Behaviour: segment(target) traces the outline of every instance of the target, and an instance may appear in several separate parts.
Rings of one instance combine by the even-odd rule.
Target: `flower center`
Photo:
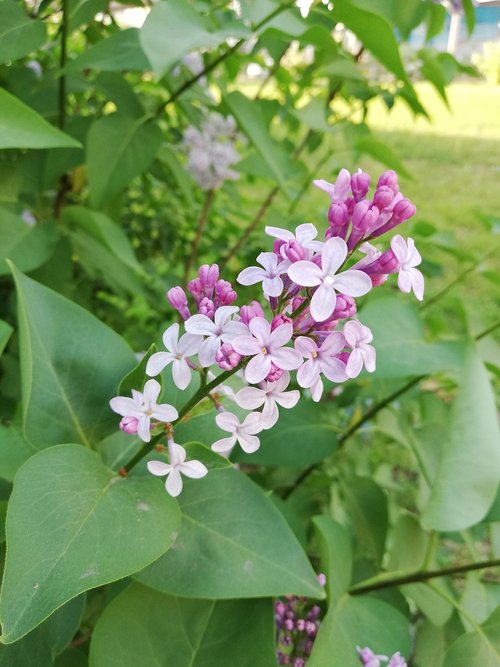
[[[335,278],[329,275],[324,278],[323,284],[327,286],[328,287],[332,287],[334,284],[335,280]]]
[[[152,416],[152,410],[150,409],[146,409],[145,413],[147,417],[148,416]]]
[[[266,347],[262,347],[261,350],[261,352],[263,355],[267,355],[268,353],[268,349]]]
[[[311,355],[313,359],[317,358],[318,356],[318,352],[316,351],[312,351]]]

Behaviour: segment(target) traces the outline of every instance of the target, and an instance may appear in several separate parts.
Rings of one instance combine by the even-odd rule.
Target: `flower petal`
[[[131,417],[140,418],[144,413],[144,412],[137,403],[131,398],[119,396],[111,399],[109,403],[110,406],[113,411],[118,414],[125,417]]]
[[[191,370],[188,365],[184,359],[174,359],[172,367],[172,375],[174,383],[178,388],[182,390],[186,389],[189,384],[191,380],[192,374]]]
[[[204,477],[208,473],[208,469],[204,464],[197,460],[192,460],[184,463],[179,466],[181,473],[190,478],[197,479]]]
[[[172,469],[171,465],[165,463],[160,461],[152,460],[147,462],[147,468],[150,473],[156,476],[164,476],[170,473],[171,469]]]
[[[175,357],[171,352],[159,352],[154,354],[148,359],[146,367],[146,374],[151,377],[160,374],[163,370]]]
[[[262,346],[253,336],[248,335],[244,335],[235,337],[231,342],[233,349],[240,354],[245,356],[258,354],[261,352]]]
[[[316,359],[309,359],[298,369],[297,376],[297,381],[300,386],[304,388],[308,388],[314,385],[317,380],[319,376],[320,371],[319,364]]]
[[[299,336],[295,341],[295,348],[302,356],[306,358],[310,357],[318,352],[318,347],[315,341],[309,338],[304,336]]]
[[[230,412],[226,411],[217,414],[215,419],[217,426],[223,430],[234,433],[239,426],[240,426],[240,422],[237,416]]]
[[[411,268],[409,271],[411,272],[412,285],[412,289],[414,294],[418,300],[422,301],[424,296],[424,278],[422,274],[419,270],[415,268]]]
[[[278,259],[277,255],[273,252],[261,252],[257,258],[258,263],[263,266],[267,275],[271,273],[275,272],[278,263]]]
[[[293,327],[289,322],[285,322],[272,331],[269,338],[269,346],[270,350],[274,350],[283,346],[288,343],[291,339],[293,334]]]
[[[311,301],[310,310],[312,318],[317,322],[322,322],[328,319],[335,309],[336,301],[336,294],[334,289],[323,284],[314,292]]]
[[[370,345],[365,345],[361,350],[364,362],[365,367],[368,372],[374,372],[376,369],[376,351],[374,347]]]
[[[261,347],[268,345],[271,333],[271,325],[265,318],[261,317],[255,317],[250,320],[248,326],[250,331],[257,340]]]
[[[271,399],[266,399],[264,407],[260,415],[260,428],[266,430],[272,428],[278,420],[279,416],[279,412],[275,401]]]
[[[412,288],[412,278],[411,269],[406,269],[400,268],[398,276],[398,285],[400,290],[405,293],[409,293]]]
[[[293,233],[288,230],[276,227],[270,226],[265,226],[265,233],[270,236],[285,241],[289,241],[294,239]]]
[[[297,390],[289,390],[291,391],[277,393],[273,395],[274,400],[281,406],[287,409],[293,408],[298,402],[300,398],[300,392]]]
[[[348,252],[347,244],[341,237],[334,237],[325,242],[321,254],[323,275],[328,275],[333,276],[345,260]]]
[[[320,377],[318,377],[318,379],[316,383],[310,388],[312,400],[315,402],[319,402],[323,393],[324,388],[323,383]]]
[[[185,323],[185,328],[187,332],[192,334],[205,336],[214,334],[216,327],[213,321],[205,315],[201,314],[196,314],[187,319]]]
[[[229,455],[231,451],[236,443],[236,435],[234,434],[229,437],[218,440],[212,444],[211,448],[212,450],[225,456]]]
[[[149,442],[151,438],[150,429],[150,416],[143,414],[139,417],[138,422],[137,433],[140,439],[145,442]]]
[[[161,386],[156,380],[152,379],[146,382],[144,388],[143,395],[144,393],[144,404],[146,408],[151,409],[155,406],[161,391]]]
[[[317,265],[310,261],[306,260],[302,260],[297,262],[292,263],[287,272],[291,280],[298,285],[309,287],[320,285],[322,280],[322,270]]]
[[[254,434],[258,433],[262,430],[260,424],[260,419],[261,415],[257,412],[253,412],[248,414],[242,423],[238,433]]]
[[[284,287],[283,281],[278,275],[273,278],[269,278],[267,277],[263,279],[263,291],[266,296],[273,297],[278,297],[282,294]]]
[[[245,269],[240,272],[237,278],[237,282],[243,285],[247,286],[255,284],[263,280],[266,276],[266,271],[262,268],[253,266]]]
[[[237,392],[235,399],[238,406],[244,409],[254,410],[264,404],[266,399],[266,393],[264,390],[254,387],[245,387]]]
[[[256,384],[264,380],[271,370],[271,355],[257,354],[250,360],[245,369],[245,379],[251,384]]]
[[[358,376],[361,372],[363,365],[363,357],[360,349],[354,348],[350,354],[346,366],[346,372],[349,378],[354,378]]]
[[[170,352],[175,352],[177,348],[177,344],[179,335],[179,323],[174,323],[164,331],[162,338],[165,348]]]
[[[203,342],[198,353],[199,360],[202,367],[209,367],[215,363],[215,356],[221,345],[221,342],[218,337],[214,336],[210,336]]]
[[[361,296],[366,294],[372,289],[372,283],[370,277],[362,271],[350,269],[336,276],[334,285],[336,290],[350,296],[355,297]]]
[[[338,359],[331,357],[321,361],[321,369],[323,373],[330,381],[339,383],[345,381],[349,378],[346,373],[346,368],[344,363]]]
[[[398,234],[392,238],[390,242],[390,246],[393,252],[397,259],[401,263],[406,263],[407,260],[408,250],[406,242],[402,236]]]
[[[182,478],[180,473],[178,469],[173,469],[168,476],[165,483],[165,488],[168,493],[173,497],[177,497],[182,492],[183,484]]]
[[[220,306],[215,312],[214,319],[216,327],[222,327],[225,325],[232,315],[236,314],[240,309],[236,306]]]
[[[170,462],[172,466],[177,466],[185,461],[186,457],[186,450],[180,445],[174,442],[170,441],[168,445],[168,450],[170,458]]]
[[[280,369],[289,371],[297,369],[301,365],[303,360],[301,355],[294,349],[289,347],[282,347],[272,352],[269,356],[271,356],[273,361]]]
[[[243,433],[238,433],[238,439],[239,443],[242,449],[245,453],[249,454],[253,453],[258,450],[260,446],[260,442],[259,438],[255,435],[251,435]]]
[[[167,404],[154,405],[151,416],[156,419],[164,423],[172,422],[178,418],[178,412],[172,405]]]
[[[179,339],[178,344],[178,353],[184,356],[188,357],[197,354],[204,340],[202,336],[186,333]]]
[[[321,356],[323,359],[326,354],[332,356],[340,352],[345,346],[345,339],[343,334],[339,332],[333,332],[326,337],[321,346]]]
[[[317,237],[318,231],[316,227],[311,223],[304,223],[297,226],[295,233],[296,241],[305,247],[307,247],[307,244]]]

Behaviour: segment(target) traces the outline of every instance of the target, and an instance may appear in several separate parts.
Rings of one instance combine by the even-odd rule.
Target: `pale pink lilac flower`
[[[162,339],[167,352],[157,352],[150,357],[147,363],[146,370],[146,374],[150,376],[157,376],[168,365],[172,362],[172,375],[174,383],[179,389],[184,390],[190,383],[192,376],[192,372],[187,362],[188,358],[198,354],[203,340],[202,336],[186,333],[179,338],[179,324],[174,322],[164,333]]]
[[[270,297],[276,297],[280,296],[284,288],[283,280],[280,276],[285,273],[289,265],[288,259],[280,262],[276,254],[272,252],[262,252],[257,256],[257,261],[263,268],[254,266],[246,268],[238,274],[237,281],[241,284],[247,286],[262,282],[263,291],[265,296]]]
[[[307,359],[299,368],[297,374],[297,381],[301,387],[308,388],[315,386],[322,372],[329,380],[336,382],[344,382],[347,378],[345,365],[334,356],[341,352],[345,345],[345,340],[343,334],[339,332],[333,332],[327,336],[320,347],[313,339],[306,337],[298,337],[295,342],[295,348],[301,355]]]
[[[387,661],[389,657],[382,655],[376,655],[369,647],[361,648],[358,646],[356,649],[361,662],[364,667],[381,667],[382,661]]]
[[[387,667],[407,667],[407,662],[401,655],[399,651],[392,656],[391,657]]]
[[[349,171],[345,169],[341,169],[335,183],[332,184],[322,179],[313,180],[313,185],[326,192],[331,198],[331,200],[336,202],[344,200],[350,190],[351,184],[351,176]]]
[[[336,291],[355,297],[364,295],[371,289],[372,283],[370,279],[364,272],[354,269],[349,269],[337,275],[337,272],[346,259],[348,251],[347,245],[343,239],[335,237],[325,242],[321,254],[322,268],[310,261],[305,260],[291,264],[288,270],[288,274],[292,281],[299,285],[310,287],[319,286],[312,296],[310,309],[312,317],[318,322],[322,322],[328,319],[335,309],[336,301]]]
[[[142,393],[132,389],[132,398],[120,396],[110,399],[110,406],[113,411],[124,417],[133,417],[138,420],[137,433],[143,442],[149,442],[151,438],[150,431],[151,418],[164,423],[172,422],[178,418],[178,412],[172,405],[156,403],[161,390],[161,385],[155,380],[148,380],[145,385]]]
[[[263,388],[251,387],[246,387],[237,392],[235,397],[236,403],[241,407],[245,409],[254,410],[263,406],[260,418],[260,423],[263,429],[268,429],[275,425],[279,417],[278,405],[288,409],[293,408],[297,403],[300,398],[300,392],[296,390],[285,391],[288,386],[290,381],[290,373],[284,372],[281,378],[274,382],[265,382]]]
[[[203,478],[209,472],[204,464],[197,460],[186,461],[186,450],[181,446],[171,440],[168,442],[168,448],[170,463],[154,460],[148,461],[147,466],[149,472],[156,476],[166,476],[165,487],[166,491],[173,497],[177,497],[181,493],[183,486],[182,475],[195,479]]]
[[[209,367],[215,363],[215,356],[223,343],[231,343],[235,337],[245,333],[249,330],[242,322],[230,319],[238,312],[238,307],[234,306],[222,306],[215,311],[214,321],[202,314],[198,314],[194,315],[187,320],[185,324],[186,331],[191,334],[204,336],[205,338],[201,345],[198,353],[200,364],[204,367]]]
[[[406,243],[401,235],[396,235],[391,241],[391,248],[399,263],[398,285],[401,291],[405,293],[413,292],[418,300],[422,301],[424,294],[424,279],[422,273],[414,267],[419,266],[422,260],[420,253],[417,250],[413,239],[409,237]]]
[[[293,333],[293,327],[289,324],[284,324],[271,331],[271,324],[263,318],[257,317],[250,321],[248,327],[250,335],[241,335],[233,339],[232,346],[239,354],[252,357],[245,369],[245,379],[252,384],[260,382],[266,378],[271,371],[273,363],[282,370],[293,370],[299,367],[302,361],[300,354],[290,347],[283,347],[291,340]]]
[[[249,305],[245,305],[240,308],[240,319],[244,324],[248,325],[251,319],[255,317],[264,317],[264,312],[259,302],[254,299]]]
[[[258,450],[260,446],[259,438],[255,434],[259,433],[262,429],[261,420],[261,416],[258,412],[253,412],[247,415],[242,423],[236,415],[227,411],[217,414],[215,420],[218,426],[223,430],[232,434],[228,437],[218,440],[212,444],[212,450],[226,456],[229,455],[236,443],[239,443],[243,451],[249,454]]]
[[[305,223],[297,226],[294,235],[291,231],[281,228],[270,226],[265,226],[265,233],[270,236],[284,242],[280,247],[280,253],[284,259],[290,259],[287,255],[287,249],[289,245],[294,242],[298,243],[300,247],[307,251],[307,259],[311,257],[316,252],[320,252],[324,242],[315,240],[318,234],[317,228],[312,223]]]
[[[380,257],[382,253],[374,246],[368,242],[365,242],[359,246],[358,251],[362,252],[366,256],[350,267],[353,269],[360,269],[376,261]]]
[[[360,322],[356,320],[349,320],[344,326],[343,332],[347,345],[352,348],[349,358],[346,365],[346,372],[349,378],[354,378],[358,376],[364,366],[368,372],[374,372],[376,367],[376,352],[373,346],[368,344],[374,339],[371,330]]]

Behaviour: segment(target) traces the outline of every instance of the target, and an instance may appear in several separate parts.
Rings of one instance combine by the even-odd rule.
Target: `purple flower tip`
[[[126,433],[134,435],[137,434],[138,426],[138,419],[134,417],[123,417],[119,424],[119,428]]]
[[[217,352],[215,356],[215,359],[220,368],[224,370],[230,370],[236,367],[240,361],[241,357],[233,348],[230,344],[224,343]]]

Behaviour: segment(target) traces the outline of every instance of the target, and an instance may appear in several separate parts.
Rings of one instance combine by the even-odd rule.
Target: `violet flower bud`
[[[330,318],[334,320],[345,319],[352,317],[357,311],[356,304],[354,298],[350,296],[339,293],[337,295],[337,299],[334,312]]]
[[[274,317],[271,323],[271,331],[273,331],[280,326],[284,324],[293,324],[293,320],[289,317],[283,314],[279,314],[275,316]]]
[[[294,660],[293,667],[305,667],[306,663],[304,659],[300,657],[299,657]]]
[[[393,190],[389,187],[384,185],[377,189],[374,195],[373,200],[373,204],[381,211],[388,207],[394,199],[394,194]]]
[[[246,326],[255,317],[265,317],[263,309],[258,301],[254,300],[249,305],[245,305],[241,307],[240,312],[240,319]]]
[[[204,290],[202,282],[199,278],[195,278],[189,282],[187,287],[189,291],[195,300],[197,304],[200,302],[204,295]]]
[[[377,189],[383,186],[387,186],[392,189],[395,195],[399,191],[398,178],[397,173],[393,170],[386,170],[380,177],[377,184]]]
[[[213,288],[215,285],[219,277],[219,268],[217,264],[210,265],[202,265],[199,269],[199,277],[202,284],[204,288]]]
[[[282,252],[291,262],[295,262],[300,261],[306,259],[306,251],[296,240],[292,240],[284,245],[282,248]]]
[[[369,200],[362,200],[356,204],[352,218],[352,230],[347,242],[348,248],[351,251],[363,237],[369,233],[370,229],[374,227],[379,216],[379,211],[377,207],[372,204]]]
[[[217,280],[215,287],[215,297],[214,301],[217,307],[226,305],[230,305],[236,300],[237,296],[236,292],[233,290],[232,285],[228,281],[222,280]]]
[[[177,286],[172,288],[168,291],[166,295],[167,299],[172,307],[177,310],[183,319],[184,320],[188,319],[190,315],[187,298],[185,293],[181,286]]]
[[[273,363],[272,362],[271,370],[265,379],[269,382],[275,382],[280,379],[283,375],[285,371],[279,368]]]
[[[357,203],[354,197],[350,196],[344,202],[347,208],[349,217],[351,217],[353,214],[356,203]]]
[[[308,620],[312,620],[313,621],[318,619],[321,612],[321,608],[317,605],[313,605],[308,615]]]
[[[298,619],[296,623],[296,629],[303,633],[306,627],[306,620],[304,619]]]
[[[355,173],[351,176],[351,188],[355,201],[359,201],[365,197],[369,189],[370,185],[370,176],[364,172],[360,169]]]
[[[198,313],[205,315],[211,319],[214,317],[215,309],[214,302],[210,299],[204,296],[198,304]]]
[[[138,419],[134,417],[123,417],[119,424],[119,428],[123,431],[129,434],[133,435],[137,434],[138,424]]]
[[[393,207],[393,215],[400,223],[405,221],[412,217],[415,213],[416,209],[415,205],[411,203],[408,199],[402,199]]]
[[[311,621],[306,621],[305,627],[306,633],[307,631],[308,636],[312,637],[316,636],[317,632],[317,627],[315,623]]]
[[[273,251],[281,260],[283,256],[282,257],[281,248],[288,243],[285,240],[281,239],[276,239],[273,244]]]
[[[295,625],[293,620],[291,619],[286,619],[284,625],[285,629],[288,631],[293,631]]]
[[[323,573],[319,573],[317,576],[317,580],[320,585],[320,586],[325,587],[326,585],[326,575]]]
[[[215,356],[215,360],[221,369],[226,370],[231,370],[237,366],[241,359],[241,355],[240,355],[234,350],[230,344],[224,343],[217,352]]]
[[[331,226],[335,236],[343,236],[343,231],[345,234],[345,229],[349,216],[348,206],[344,203],[332,202],[328,211],[328,221],[330,226]]]

